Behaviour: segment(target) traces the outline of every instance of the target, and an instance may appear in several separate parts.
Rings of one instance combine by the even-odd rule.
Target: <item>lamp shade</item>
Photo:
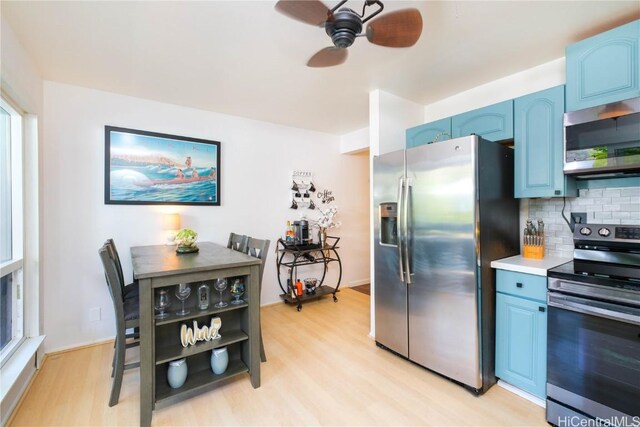
[[[171,214],[165,214],[163,217],[163,229],[166,230],[176,230],[180,229],[180,215],[177,213],[173,213]]]

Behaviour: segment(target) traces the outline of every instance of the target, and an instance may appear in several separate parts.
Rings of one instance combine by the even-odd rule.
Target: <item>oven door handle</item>
[[[640,325],[640,309],[593,300],[549,292],[548,295],[548,306],[596,316],[624,322],[636,325]]]

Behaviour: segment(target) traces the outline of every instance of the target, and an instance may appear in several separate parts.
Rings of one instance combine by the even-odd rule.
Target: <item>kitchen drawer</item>
[[[527,298],[544,302],[546,301],[547,287],[547,280],[546,276],[540,276],[498,269],[496,272],[496,288],[497,292],[513,295],[519,297]]]

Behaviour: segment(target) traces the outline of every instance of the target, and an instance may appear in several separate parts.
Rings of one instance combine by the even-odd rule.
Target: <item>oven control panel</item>
[[[574,240],[587,241],[599,241],[601,242],[614,241],[630,243],[636,243],[640,244],[640,226],[610,225],[612,224],[577,224],[574,233]]]

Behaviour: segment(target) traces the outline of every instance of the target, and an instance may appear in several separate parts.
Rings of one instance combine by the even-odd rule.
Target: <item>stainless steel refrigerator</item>
[[[374,264],[375,336],[378,344],[416,363],[463,384],[477,392],[484,392],[495,383],[494,366],[495,326],[495,275],[490,266],[491,261],[519,253],[519,205],[513,194],[513,150],[497,143],[486,141],[476,136],[469,136],[385,154],[374,158]]]

